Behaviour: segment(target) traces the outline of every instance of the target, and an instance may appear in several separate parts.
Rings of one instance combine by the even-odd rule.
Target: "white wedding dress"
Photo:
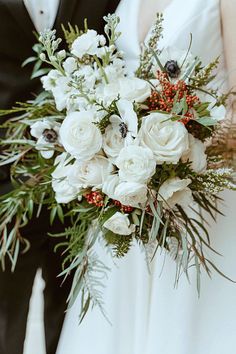
[[[106,311],[112,325],[107,322],[97,308],[88,313],[82,324],[78,327],[79,299],[68,313],[57,354],[224,354],[234,354],[236,349],[236,286],[214,273],[212,281],[202,273],[202,287],[200,300],[198,299],[193,270],[191,286],[183,276],[177,289],[173,289],[175,273],[175,264],[168,256],[160,255],[154,260],[151,266],[151,274],[147,270],[144,255],[138,246],[134,245],[132,250],[126,258],[116,261],[116,266],[112,261],[109,255],[105,254],[101,246],[97,245],[97,252],[105,263],[111,268],[104,292],[104,299]],[[223,53],[220,17],[220,0],[173,0],[164,11],[164,38],[160,41],[159,47],[171,45],[185,50],[189,45],[190,33],[193,34],[192,52],[202,57],[205,64]],[[217,226],[212,221],[211,236],[214,247],[222,253],[224,257],[218,257],[212,256],[212,260],[229,276],[236,278],[236,217],[235,213],[236,201],[236,195],[232,192],[228,192],[223,195],[226,201],[224,209],[226,217],[219,217]],[[125,53],[128,65],[132,70],[136,67],[140,48],[138,37],[138,19],[141,0],[122,0],[118,8],[117,12],[121,19],[120,30],[124,33],[118,44]]]

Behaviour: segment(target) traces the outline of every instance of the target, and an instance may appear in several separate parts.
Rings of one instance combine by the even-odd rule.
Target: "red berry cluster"
[[[91,192],[85,195],[85,197],[88,203],[94,205],[98,207],[102,207],[104,204],[104,200],[103,195],[99,192],[94,191],[92,192]]]
[[[132,212],[134,208],[131,206],[122,205],[119,201],[115,200],[113,200],[114,205],[118,206],[120,209],[122,211],[126,213],[130,213]]]
[[[185,96],[186,98],[186,102],[188,106],[189,110],[195,105],[193,104],[199,103],[199,98],[195,95],[191,95],[185,82],[180,80],[174,84],[168,80],[168,75],[158,70],[156,75],[161,87],[161,91],[152,91],[150,98],[148,100],[148,105],[150,110],[160,110],[168,112],[172,111],[176,94],[178,94],[178,102]],[[188,111],[185,115],[187,117],[184,119],[180,119],[185,125],[192,117],[193,119],[193,114]]]

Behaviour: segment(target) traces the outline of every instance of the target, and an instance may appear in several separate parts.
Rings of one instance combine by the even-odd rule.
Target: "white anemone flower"
[[[31,127],[30,134],[37,139],[36,145],[36,149],[40,151],[41,155],[46,159],[50,159],[54,154],[54,147],[56,143],[60,143],[60,139],[59,134],[60,125],[58,122],[46,120],[47,119],[43,119],[43,120],[35,122]]]
[[[167,72],[170,79],[172,81],[187,79],[191,74],[195,68],[196,62],[198,59],[194,57],[191,53],[185,50],[178,49],[174,47],[167,47],[163,49],[158,57],[161,64]],[[157,62],[153,67],[153,72],[155,76],[157,70],[163,70]]]
[[[110,119],[111,123],[116,126],[119,130],[121,135],[124,140],[124,145],[128,145],[132,143],[136,137],[138,132],[138,120],[137,115],[134,110],[133,105],[130,101],[123,99],[121,99],[116,103],[120,116],[116,115],[113,115]]]

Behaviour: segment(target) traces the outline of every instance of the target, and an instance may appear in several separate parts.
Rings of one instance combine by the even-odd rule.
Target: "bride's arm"
[[[221,0],[221,4],[222,24],[223,29],[224,49],[227,69],[229,76],[229,87],[236,91],[236,21],[235,23],[236,15],[236,0]],[[236,96],[233,96],[233,123],[236,124]]]

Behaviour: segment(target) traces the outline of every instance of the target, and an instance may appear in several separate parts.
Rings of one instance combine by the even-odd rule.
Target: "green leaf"
[[[195,264],[196,270],[197,286],[198,296],[200,296],[201,284],[201,275],[200,266],[197,255],[195,255]]]
[[[62,208],[60,204],[58,204],[57,207],[57,214],[61,222],[64,223],[64,213]]]
[[[57,206],[55,206],[51,209],[50,216],[50,225],[52,225],[56,215],[57,211]]]
[[[30,199],[27,204],[27,207],[30,220],[31,219],[33,215],[34,205],[34,203],[32,199]]]
[[[99,219],[101,227],[108,219],[110,219],[118,210],[119,212],[119,208],[115,206],[114,207],[110,207],[105,211],[100,219]]]
[[[208,126],[214,126],[218,124],[219,122],[217,120],[213,119],[210,117],[201,117],[203,118],[199,118],[195,120],[202,125],[207,127]]]
[[[37,78],[41,76],[45,75],[51,70],[49,69],[43,68],[45,69],[41,69],[37,71],[31,75],[31,79]]]
[[[21,66],[24,67],[30,63],[31,63],[37,60],[37,57],[30,57],[28,58],[23,62]]]

